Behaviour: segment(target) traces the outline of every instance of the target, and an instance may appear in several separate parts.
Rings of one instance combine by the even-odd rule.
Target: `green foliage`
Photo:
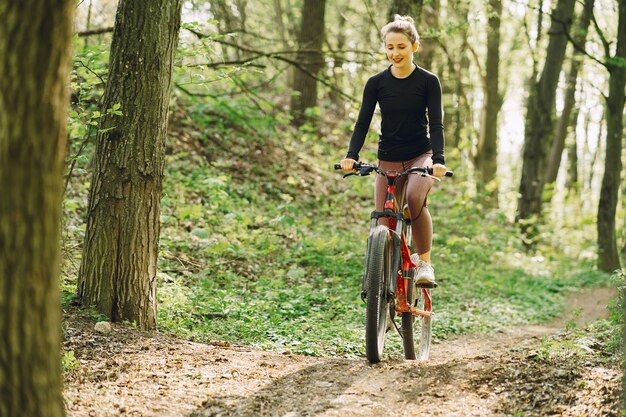
[[[620,358],[622,366],[622,371],[626,370],[626,343],[623,342],[626,341],[626,269],[622,269],[613,275],[614,280],[613,284],[617,287],[618,295],[609,306],[610,320],[612,327],[611,338],[610,336],[608,344],[609,351],[614,353]]]
[[[68,351],[63,353],[61,360],[62,370],[65,373],[70,372],[76,370],[80,366],[78,361],[75,356],[74,351]]]
[[[562,363],[574,357],[580,359],[605,362],[614,362],[618,359],[617,352],[611,347],[615,336],[615,329],[614,324],[607,320],[600,320],[582,329],[571,329],[561,334],[543,339],[541,344],[530,357],[534,360],[553,363]]]

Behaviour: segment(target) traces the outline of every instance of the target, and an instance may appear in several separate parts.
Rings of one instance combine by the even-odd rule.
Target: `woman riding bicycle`
[[[442,97],[440,82],[436,75],[417,66],[413,60],[413,53],[417,51],[419,44],[419,36],[411,17],[396,15],[394,20],[381,29],[389,65],[387,69],[369,78],[365,86],[361,108],[350,142],[346,157],[339,163],[344,171],[351,171],[358,159],[377,104],[380,108],[382,122],[378,148],[379,168],[385,171],[394,170],[401,172],[412,167],[432,166],[434,177],[443,177],[446,172],[444,149]],[[427,207],[427,196],[434,182],[432,178],[416,175],[410,175],[399,180],[396,198],[402,203],[405,188],[411,218],[412,232],[419,259],[417,263],[417,284],[435,284],[434,270],[431,264],[432,232],[432,219]],[[375,183],[375,206],[377,211],[383,210],[387,187],[386,179],[378,174]],[[379,222],[383,224],[388,220],[383,218]]]

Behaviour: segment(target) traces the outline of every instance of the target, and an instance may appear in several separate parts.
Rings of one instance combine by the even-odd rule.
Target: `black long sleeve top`
[[[393,76],[389,68],[371,77],[365,85],[361,108],[350,142],[347,157],[357,160],[369,128],[377,102],[380,107],[382,121],[378,147],[378,159],[388,161],[404,161],[412,159],[432,149],[434,163],[444,164],[444,134],[441,86],[437,75],[418,67],[408,77],[400,79]]]

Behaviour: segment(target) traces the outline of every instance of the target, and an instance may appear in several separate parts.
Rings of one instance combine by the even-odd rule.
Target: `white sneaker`
[[[418,260],[416,268],[417,269],[416,278],[416,285],[435,285],[434,269],[431,264],[426,262],[422,260]]]

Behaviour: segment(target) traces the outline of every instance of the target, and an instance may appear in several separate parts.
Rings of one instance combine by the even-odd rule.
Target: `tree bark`
[[[565,186],[568,192],[574,192],[578,187],[579,182],[578,179],[578,161],[577,144],[578,140],[577,135],[572,135],[569,144],[566,149],[567,155],[567,173],[566,177]],[[577,125],[577,121],[580,114],[579,109],[575,109],[572,118],[574,125]]]
[[[324,60],[321,49],[324,38],[325,0],[305,0],[302,12],[302,16],[298,39],[299,50],[296,59],[306,71],[295,70],[291,108],[294,125],[299,126],[305,123],[308,118],[304,115],[307,108],[317,107],[317,82],[315,78],[324,65]]]
[[[58,1],[25,0],[0,3],[0,125],[0,301],[0,416],[65,416],[60,363],[61,319],[59,280],[61,207],[63,191],[63,165],[66,147],[66,128],[73,21],[75,1]]]
[[[419,26],[423,4],[424,0],[391,0],[389,4],[387,16],[387,21],[389,22],[393,21],[396,14],[403,16],[407,15],[412,17],[417,25]]]
[[[622,233],[623,244],[621,250],[621,259],[624,265],[625,263],[626,265],[626,233]],[[625,211],[626,209],[626,184],[622,184],[622,206]],[[621,222],[624,224],[624,221]]]
[[[598,247],[598,268],[604,271],[611,272],[620,268],[620,261],[618,252],[615,227],[616,223],[615,217],[620,187],[620,178],[622,166],[622,152],[624,105],[626,81],[626,0],[618,0],[618,34],[615,55],[608,59],[607,67],[609,71],[609,94],[606,101],[607,107],[606,119],[607,125],[605,168],[601,188],[597,219]]]
[[[288,39],[288,32],[285,25],[284,18],[284,14],[281,0],[274,0],[273,5],[274,5],[275,19],[276,24],[280,39],[282,40],[283,44],[287,45],[289,44]]]
[[[502,12],[502,5],[501,0],[490,0],[488,11],[488,26],[486,67],[484,79],[484,103],[482,111],[477,151],[475,160],[480,182],[484,186],[495,180],[497,171],[497,151],[498,143],[497,139],[498,117],[502,102],[502,98],[499,92],[499,65],[500,27]],[[497,206],[498,193],[496,188],[488,197],[491,206]]]
[[[341,91],[343,91],[344,79],[344,73],[343,64],[346,62],[345,55],[342,51],[344,50],[346,43],[346,26],[347,22],[342,9],[340,8],[338,12],[337,34],[335,35],[336,43],[335,49],[339,52],[334,55],[333,61],[333,77],[335,86]],[[334,109],[341,118],[344,113],[343,107],[344,99],[337,90],[333,89],[329,94],[331,102],[334,104]]]
[[[571,117],[575,102],[575,97],[578,75],[583,58],[583,54],[578,50],[574,48],[571,60],[570,68],[566,79],[567,85],[564,100],[564,108],[559,118],[556,130],[555,137],[551,150],[544,182],[547,184],[552,184],[556,182],[567,135],[570,128],[576,129],[575,119]],[[575,30],[573,36],[574,41],[579,45],[584,45],[594,6],[594,0],[585,0],[582,12]]]
[[[118,6],[111,50],[110,72],[103,100],[104,109],[109,109],[120,103],[123,116],[108,115],[101,119],[101,130],[98,134],[93,177],[89,199],[87,226],[77,292],[85,305],[95,305],[98,311],[110,317],[112,321],[126,320],[137,323],[143,330],[156,327],[156,277],[159,231],[159,207],[162,189],[168,109],[173,62],[179,32],[182,0],[160,0],[147,3],[140,0],[121,0]]]
[[[431,0],[422,6],[420,13],[420,20],[417,26],[417,29],[421,36],[420,47],[418,51],[419,59],[418,65],[432,72],[439,73],[438,71],[433,68],[436,49],[437,49],[435,36],[423,36],[427,28],[439,30],[439,16],[440,0]]]
[[[555,97],[559,78],[567,44],[567,35],[572,18],[575,0],[559,0],[556,7],[552,14],[552,20],[549,32],[550,36],[543,70],[538,81],[531,80],[531,88],[527,104],[527,113],[525,127],[525,141],[524,145],[522,175],[520,185],[520,196],[517,209],[516,220],[520,225],[523,234],[531,240],[526,239],[527,247],[532,239],[533,219],[541,217],[543,181],[548,151],[551,145],[553,136]]]

